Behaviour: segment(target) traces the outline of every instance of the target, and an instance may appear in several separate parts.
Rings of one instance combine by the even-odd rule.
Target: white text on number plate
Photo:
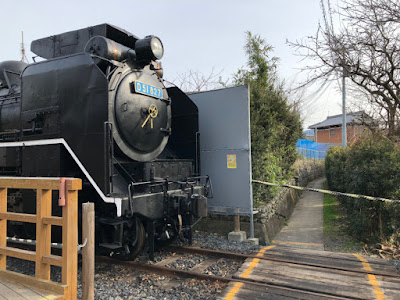
[[[135,81],[135,92],[138,93],[161,99],[162,97],[162,89],[143,83],[139,81]]]

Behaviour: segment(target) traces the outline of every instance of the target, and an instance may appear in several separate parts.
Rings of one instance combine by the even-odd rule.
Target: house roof
[[[312,129],[317,128],[321,128],[333,126],[342,125],[342,114],[338,115],[336,115],[328,117],[327,119],[323,121],[309,126],[308,128]],[[358,121],[362,120],[360,119],[366,116],[365,112],[361,111],[357,111],[359,112],[350,113],[346,114],[346,124],[353,123],[357,121]]]
[[[314,129],[307,129],[309,130],[304,130],[303,133],[305,135],[314,135]]]

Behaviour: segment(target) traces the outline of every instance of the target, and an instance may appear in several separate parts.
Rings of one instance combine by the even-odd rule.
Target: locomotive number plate
[[[157,98],[161,99],[162,98],[162,89],[153,86],[139,81],[134,81],[134,88],[135,92]]]

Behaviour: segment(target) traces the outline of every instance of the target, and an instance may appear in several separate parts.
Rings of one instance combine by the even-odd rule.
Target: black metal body
[[[149,236],[155,235],[155,240],[169,240],[186,226],[190,233],[192,215],[202,216],[206,214],[207,188],[202,177],[194,177],[199,174],[197,106],[178,88],[167,89],[150,61],[136,61],[134,47],[137,37],[108,24],[104,24],[38,40],[32,42],[32,51],[48,60],[28,65],[21,74],[20,81],[14,79],[13,84],[0,86],[0,142],[11,141],[33,141],[63,137],[105,196],[121,199],[121,215],[114,205],[105,203],[95,190],[63,145],[45,145],[28,147],[0,148],[0,173],[24,176],[66,176],[84,178],[83,199],[96,202],[96,211],[101,233],[100,241],[105,245],[122,245],[127,226],[138,234],[138,218],[143,222],[148,222]],[[163,90],[161,98],[141,94],[135,90],[135,81]],[[24,210],[32,212],[32,197],[25,197],[23,201]],[[174,234],[172,227],[180,227]],[[155,246],[151,238],[151,249]]]

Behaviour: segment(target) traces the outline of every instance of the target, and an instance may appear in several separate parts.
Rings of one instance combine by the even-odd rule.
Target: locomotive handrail
[[[167,180],[167,183],[170,184],[193,184],[197,182],[188,180],[195,180],[204,178],[208,180],[209,176],[193,176],[195,177],[190,177],[186,178],[188,179],[187,181],[177,180]],[[146,185],[151,184],[165,184],[166,182],[166,180],[152,180],[154,181],[135,182],[131,183],[132,186]]]
[[[59,184],[63,181],[59,178],[43,178],[39,177],[35,178],[19,177],[0,177],[0,278],[7,278],[30,286],[43,288],[47,290],[64,296],[63,299],[76,299],[77,295],[77,256],[78,230],[78,190],[82,189],[82,179],[65,178],[65,185]],[[36,251],[32,251],[24,250],[7,246],[7,221],[15,221],[32,223],[36,223]],[[36,214],[16,213],[7,211],[7,195],[8,189],[32,189],[36,190]],[[6,260],[7,256],[35,262],[35,277],[25,275],[10,271],[6,269]],[[59,256],[51,254],[51,226],[58,226],[62,227],[62,255]],[[52,216],[52,191],[57,189],[60,193],[65,192],[66,201],[64,206],[62,206],[62,217]],[[62,270],[62,277],[61,284],[50,281],[50,265],[59,266]]]

